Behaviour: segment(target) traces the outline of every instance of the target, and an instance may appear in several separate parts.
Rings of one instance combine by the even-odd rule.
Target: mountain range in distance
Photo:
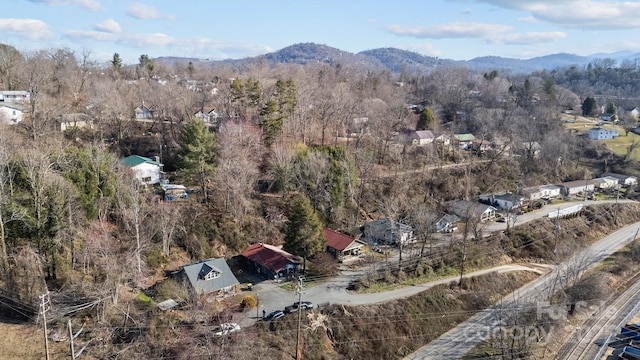
[[[640,52],[622,51],[614,53],[602,53],[586,56],[564,53],[553,54],[524,60],[520,59],[495,56],[478,57],[470,60],[454,60],[422,55],[415,52],[393,48],[381,48],[363,51],[355,54],[325,45],[310,43],[301,43],[292,45],[271,53],[240,59],[214,60],[177,57],[159,57],[154,60],[167,65],[189,63],[212,66],[225,65],[243,68],[256,62],[266,62],[273,65],[280,63],[298,64],[319,63],[353,65],[372,70],[387,70],[393,73],[399,73],[403,71],[409,73],[418,73],[428,71],[436,67],[465,67],[471,70],[480,71],[498,70],[503,72],[518,73],[525,73],[571,66],[584,66],[598,59],[612,59],[618,65],[625,60],[635,62],[640,61]]]

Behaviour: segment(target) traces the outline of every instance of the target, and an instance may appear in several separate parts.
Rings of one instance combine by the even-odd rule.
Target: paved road
[[[449,331],[439,338],[423,347],[405,359],[458,359],[478,345],[487,338],[487,334],[497,331],[495,321],[499,316],[501,307],[521,306],[525,304],[535,304],[536,299],[547,299],[563,281],[570,280],[593,266],[618,250],[633,239],[640,227],[639,222],[615,232],[595,243],[590,247],[581,251],[546,274],[518,290],[503,301],[502,306],[495,306],[474,316]]]
[[[343,272],[337,277],[329,281],[310,288],[303,289],[303,300],[311,301],[316,304],[370,305],[410,297],[437,285],[444,284],[459,280],[459,276],[452,276],[416,285],[397,288],[392,290],[382,292],[361,294],[350,292],[346,290],[349,284],[361,276],[364,270],[350,270]],[[259,311],[263,309],[268,313],[274,310],[280,310],[298,300],[298,296],[296,292],[284,290],[272,281],[254,285],[263,307]],[[530,271],[543,274],[552,269],[552,265],[531,264],[509,264],[476,271],[465,274],[465,278],[478,276],[492,272]]]
[[[559,210],[563,210],[567,208],[581,204],[585,206],[612,203],[626,203],[633,202],[632,200],[622,199],[616,200],[613,199],[609,200],[601,200],[571,201],[560,204],[556,204],[548,205],[542,208],[522,215],[518,215],[515,220],[515,226],[517,226],[531,221],[537,219],[548,216],[549,213],[556,212]],[[506,230],[508,224],[501,222],[490,222],[484,228],[484,232],[493,232]]]

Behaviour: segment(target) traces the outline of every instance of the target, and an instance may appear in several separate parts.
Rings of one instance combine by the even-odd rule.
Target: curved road
[[[329,281],[310,288],[303,289],[303,300],[311,301],[316,304],[322,304],[326,303],[348,305],[370,305],[413,296],[437,285],[444,284],[459,280],[459,275],[452,276],[416,285],[402,287],[383,292],[359,294],[347,291],[348,284],[362,276],[363,270],[357,271],[343,271],[341,275]],[[275,284],[268,283],[256,285],[260,300],[267,313],[274,310],[280,310],[298,300],[298,296],[296,292],[284,290]],[[509,264],[476,271],[464,275],[465,278],[478,276],[492,272],[531,271],[542,275],[554,266],[538,264],[529,265],[525,264]]]
[[[458,359],[485,340],[488,334],[498,330],[495,322],[504,307],[508,308],[528,304],[535,304],[535,299],[546,299],[556,288],[562,282],[574,278],[615,252],[634,239],[636,232],[640,230],[640,221],[617,231],[605,237],[588,248],[581,251],[543,276],[526,285],[514,293],[499,306],[495,305],[488,310],[478,314],[444,334],[439,338],[423,347],[404,359]]]

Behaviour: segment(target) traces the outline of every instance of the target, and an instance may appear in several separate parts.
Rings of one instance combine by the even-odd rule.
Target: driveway
[[[382,292],[375,293],[359,294],[347,291],[347,287],[367,271],[369,267],[365,266],[356,270],[341,270],[338,276],[320,284],[304,289],[302,295],[303,299],[319,304],[369,305],[404,298],[415,295],[436,285],[443,284],[459,279],[459,275],[436,280],[413,286],[408,286]],[[280,310],[298,300],[298,292],[282,289],[280,285],[270,280],[265,280],[260,282],[255,282],[254,291],[260,303],[258,312],[261,316],[263,310],[267,313],[276,310]],[[598,201],[581,201],[569,202],[557,205],[548,205],[543,208],[517,217],[515,226],[546,216],[551,212],[564,209],[579,204],[590,205],[616,202],[616,200],[602,200]],[[465,277],[473,277],[495,271],[534,271],[540,273],[552,270],[547,265],[537,264],[510,264],[477,271],[466,274]],[[506,230],[506,223],[491,222],[484,229],[489,232]],[[397,262],[397,254],[389,259],[390,262]],[[618,200],[618,202],[631,202],[628,200]],[[250,316],[255,320],[255,314]]]

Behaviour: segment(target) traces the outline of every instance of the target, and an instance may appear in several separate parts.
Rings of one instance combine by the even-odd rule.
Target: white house
[[[17,124],[22,122],[26,111],[26,108],[22,105],[18,103],[0,103],[0,120],[2,120],[8,124]]]
[[[447,203],[448,211],[458,216],[463,219],[471,217],[477,216],[481,222],[495,218],[495,213],[497,210],[495,207],[488,205],[470,201],[464,200],[452,200]]]
[[[595,187],[599,189],[608,189],[615,188],[619,183],[618,179],[614,177],[608,176],[605,177],[597,178],[592,179],[592,183],[593,181]]]
[[[73,113],[69,114],[65,114],[61,115],[58,120],[60,125],[60,130],[65,131],[71,129],[88,128],[92,128],[92,122],[90,118],[87,114],[79,113]]]
[[[565,182],[558,185],[562,188],[563,195],[572,195],[579,194],[585,192],[592,192],[595,190],[595,186],[593,182],[589,180],[576,180],[578,181]]]
[[[364,228],[364,239],[371,243],[382,244],[400,244],[405,245],[414,241],[413,229],[409,226],[392,220],[387,218],[388,219],[381,219],[365,223]]]
[[[436,142],[440,144],[441,145],[446,145],[444,146],[450,145],[451,141],[451,137],[445,134],[440,134],[442,135],[437,136],[434,138],[434,142]]]
[[[136,155],[131,155],[120,161],[122,165],[131,169],[135,175],[135,176],[143,185],[151,185],[159,183],[161,176],[162,164],[152,159]]]
[[[488,202],[492,205],[494,205],[501,209],[506,210],[518,208],[524,205],[524,197],[519,195],[508,193],[503,194],[490,194],[480,195],[479,199],[483,201]]]
[[[595,127],[590,129],[587,133],[589,138],[593,140],[601,140],[612,139],[619,136],[619,132],[617,130],[600,128],[601,127]]]
[[[220,116],[217,112],[215,108],[211,106],[207,106],[197,111],[194,115],[194,117],[195,117],[202,120],[208,125],[212,126],[217,124],[218,119]]]
[[[412,143],[413,145],[422,146],[429,144],[433,142],[435,137],[433,133],[429,130],[420,130],[412,133],[411,136]]]
[[[27,103],[30,101],[30,92],[26,91],[0,91],[0,102]]]
[[[135,119],[153,119],[154,117],[154,107],[150,105],[144,103],[144,101],[134,109]]]
[[[620,185],[627,186],[637,185],[638,181],[637,177],[628,175],[613,173],[604,173],[600,176],[605,177],[613,177],[617,179]]]
[[[549,199],[555,198],[561,196],[561,192],[562,188],[556,185],[543,185],[541,186],[536,186],[528,188],[523,189],[522,192],[526,198],[530,201],[534,201],[542,198]]]
[[[453,214],[449,215],[448,214],[441,217],[436,224],[436,231],[438,232],[449,233],[454,231],[457,227],[457,223],[461,220],[458,216]]]

